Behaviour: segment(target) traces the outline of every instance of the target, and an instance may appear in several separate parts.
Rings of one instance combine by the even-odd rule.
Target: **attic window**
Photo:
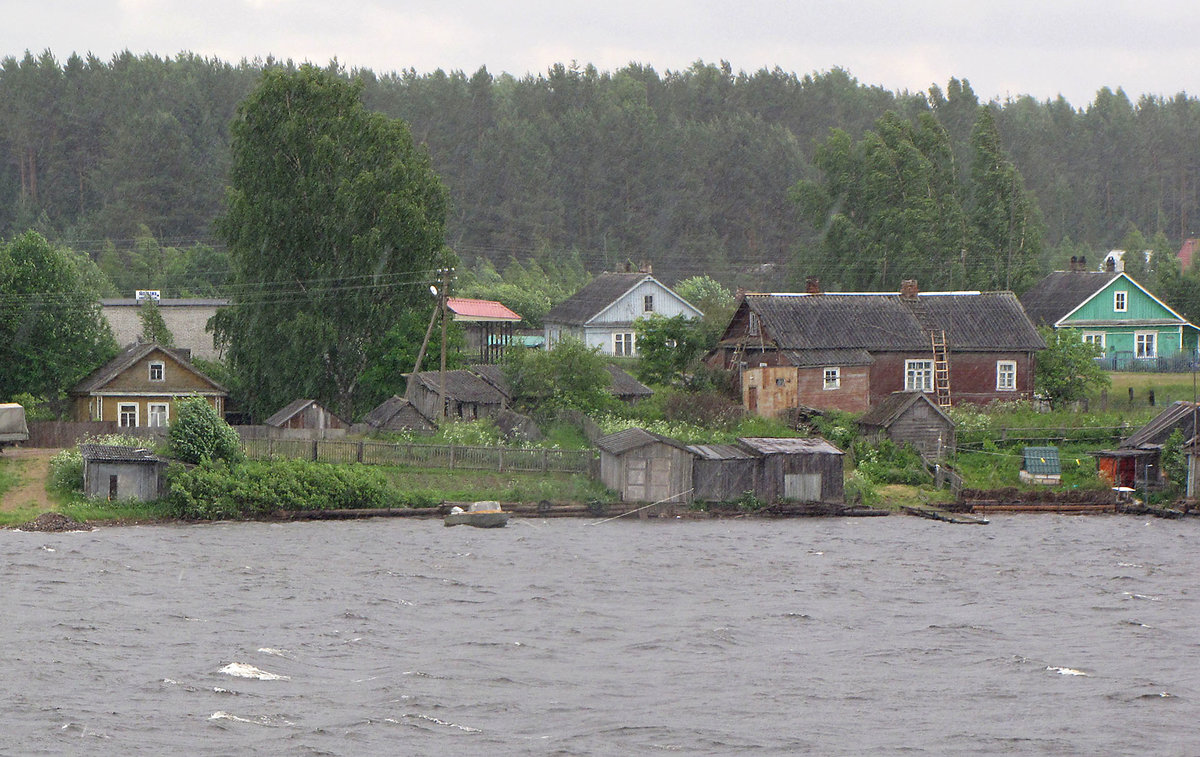
[[[1127,312],[1127,291],[1122,290],[1114,291],[1114,312]]]
[[[654,311],[654,299],[653,295],[644,295],[644,312],[650,313]]]
[[[758,315],[752,312],[749,315],[749,319],[748,332],[750,336],[760,336],[760,327]]]
[[[149,381],[158,382],[164,381],[165,372],[164,371],[164,362],[153,362],[149,364]]]

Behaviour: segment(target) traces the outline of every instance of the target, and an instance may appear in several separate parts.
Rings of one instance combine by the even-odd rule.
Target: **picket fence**
[[[595,452],[590,450],[565,450],[484,446],[436,445],[360,441],[277,439],[243,439],[242,446],[248,458],[255,459],[288,458],[333,463],[353,463],[455,469],[538,472],[594,473],[598,464]]]

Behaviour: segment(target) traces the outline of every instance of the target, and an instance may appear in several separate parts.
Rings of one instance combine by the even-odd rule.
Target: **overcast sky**
[[[324,64],[336,57],[344,66],[369,68],[379,73],[415,68],[421,74],[438,68],[471,72],[485,64],[492,73],[539,74],[556,62],[590,63],[609,71],[635,60],[661,72],[685,68],[695,61],[729,61],[735,71],[776,67],[802,74],[844,67],[862,83],[918,92],[955,76],[968,79],[982,100],[1029,94],[1043,100],[1062,94],[1075,106],[1085,106],[1101,86],[1123,87],[1134,101],[1140,94],[1200,94],[1200,6],[1180,0],[995,0],[986,3],[975,0],[696,0],[557,0],[553,2],[449,0],[0,0],[0,56],[16,56],[50,49],[61,62],[72,52],[91,52],[105,60],[121,50],[170,56],[184,50],[232,62],[269,56]]]

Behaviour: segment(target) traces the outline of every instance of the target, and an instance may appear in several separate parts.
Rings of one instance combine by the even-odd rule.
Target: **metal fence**
[[[243,441],[243,447],[248,457],[255,459],[287,458],[332,463],[354,463],[435,468],[506,471],[592,473],[596,463],[596,452],[589,450],[563,450],[528,448],[414,444],[359,441],[268,439],[248,439]]]

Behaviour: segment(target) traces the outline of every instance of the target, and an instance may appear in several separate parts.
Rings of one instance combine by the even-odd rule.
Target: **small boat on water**
[[[502,510],[499,501],[482,501],[473,503],[468,511],[456,506],[444,518],[444,526],[468,525],[480,528],[497,528],[506,526],[511,513]]]

